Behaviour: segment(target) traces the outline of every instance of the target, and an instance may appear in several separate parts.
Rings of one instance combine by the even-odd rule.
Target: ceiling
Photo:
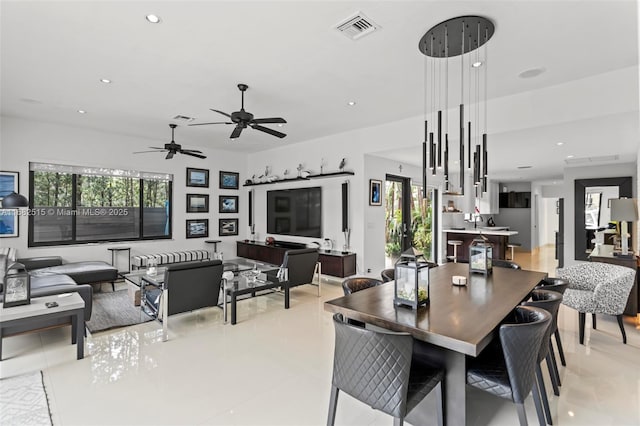
[[[245,108],[258,117],[285,117],[289,123],[278,129],[289,135],[283,140],[249,129],[238,140],[228,140],[233,126],[219,125],[177,128],[176,141],[186,146],[253,152],[424,114],[424,58],[416,46],[425,31],[439,22],[458,15],[480,14],[494,21],[497,29],[490,43],[491,49],[488,97],[497,98],[536,90],[639,64],[636,1],[362,1],[282,1],[126,1],[2,1],[0,21],[1,115],[89,128],[142,138],[144,145],[168,141],[168,125],[177,114],[193,117],[199,122],[225,119],[209,108],[232,112],[240,108],[240,96],[235,84],[246,83]],[[502,179],[535,178],[561,176],[562,156],[550,162],[548,154],[532,148],[527,158],[534,171],[512,170],[511,152],[501,150],[490,165],[490,173]],[[383,28],[354,42],[333,27],[359,10]],[[558,130],[575,135],[575,129],[566,128],[530,129],[523,133],[504,133],[491,140],[523,143],[558,136]],[[587,131],[581,140],[592,156],[604,155],[611,150]],[[396,150],[378,155],[414,164],[421,146],[415,150]],[[600,118],[594,132],[611,134],[621,117]],[[623,156],[637,152],[637,117],[630,116],[635,138],[620,149]],[[539,78],[519,79],[521,71],[539,67],[547,69]],[[161,24],[150,24],[144,19],[150,12],[161,17]],[[499,168],[503,154],[510,170]],[[111,84],[100,83],[101,77],[112,80]]]

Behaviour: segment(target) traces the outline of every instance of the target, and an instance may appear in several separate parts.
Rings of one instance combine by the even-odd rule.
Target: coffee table
[[[55,295],[42,297],[32,298],[30,304],[8,308],[0,307],[0,360],[2,360],[2,346],[3,328],[14,326],[31,326],[36,329],[48,320],[58,318],[70,317],[72,321],[72,344],[77,344],[77,360],[84,358],[84,313],[85,303],[81,296],[76,292],[70,292],[67,296]],[[55,302],[59,305],[57,307],[47,308],[45,304],[49,302]]]

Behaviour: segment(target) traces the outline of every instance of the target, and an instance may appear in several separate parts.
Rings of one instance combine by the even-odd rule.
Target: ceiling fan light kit
[[[192,126],[218,124],[234,124],[236,125],[230,136],[230,139],[235,139],[239,137],[244,129],[248,127],[283,139],[287,134],[263,126],[260,124],[285,124],[287,121],[280,117],[268,118],[254,118],[254,115],[244,109],[244,94],[249,87],[248,85],[241,83],[237,85],[241,93],[241,109],[230,114],[216,109],[210,109],[212,111],[228,117],[231,121],[219,122],[198,123],[188,124]]]

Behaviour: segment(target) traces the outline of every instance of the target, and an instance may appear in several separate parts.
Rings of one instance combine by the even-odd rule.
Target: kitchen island
[[[447,241],[454,240],[459,240],[463,242],[457,249],[457,260],[463,262],[468,262],[469,254],[469,247],[474,239],[481,235],[487,238],[489,242],[493,244],[493,259],[505,259],[506,251],[510,236],[518,235],[518,231],[511,231],[502,227],[483,227],[475,229],[456,229],[454,228],[442,230],[446,235],[446,243],[447,256],[453,256],[453,246],[449,245]]]

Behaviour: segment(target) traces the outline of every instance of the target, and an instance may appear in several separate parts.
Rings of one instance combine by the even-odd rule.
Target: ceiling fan
[[[177,126],[176,124],[169,124],[172,134],[172,138],[170,143],[165,144],[163,148],[159,147],[148,147],[154,150],[152,151],[144,151],[134,152],[134,154],[142,153],[157,152],[169,152],[165,158],[166,159],[171,159],[174,155],[178,153],[204,159],[207,157],[202,155],[202,151],[197,150],[183,149],[180,144],[175,143],[174,138],[174,131]]]
[[[231,119],[231,122],[221,122],[199,123],[189,124],[189,126],[216,124],[236,124],[236,125],[230,137],[232,139],[238,138],[245,128],[250,127],[256,130],[270,134],[279,138],[283,138],[287,135],[280,132],[260,125],[263,124],[283,124],[287,122],[282,118],[254,118],[254,115],[244,110],[244,92],[248,89],[248,85],[244,84],[237,84],[238,88],[241,92],[241,107],[240,111],[233,112],[229,114],[219,110],[211,109],[213,111],[223,115]]]

